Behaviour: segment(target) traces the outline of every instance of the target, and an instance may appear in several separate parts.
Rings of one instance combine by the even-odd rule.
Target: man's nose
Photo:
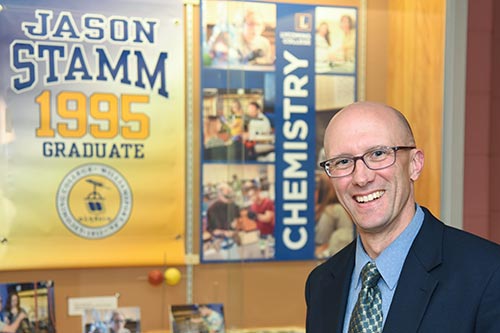
[[[370,182],[373,177],[374,173],[374,171],[368,168],[364,160],[360,159],[356,161],[355,166],[352,177],[354,183],[360,186],[363,186]]]

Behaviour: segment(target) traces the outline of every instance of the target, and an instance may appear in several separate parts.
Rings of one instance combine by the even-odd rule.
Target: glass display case
[[[346,0],[305,2],[237,1],[208,0],[190,1],[92,1],[87,9],[73,1],[67,4],[51,0],[19,3],[3,0],[0,15],[0,38],[4,77],[0,93],[0,175],[0,220],[9,222],[0,228],[0,294],[4,308],[9,294],[17,292],[20,304],[35,332],[110,332],[111,326],[122,324],[131,332],[205,331],[197,325],[210,316],[216,322],[214,311],[221,315],[226,331],[265,332],[304,332],[305,320],[304,286],[309,272],[339,249],[317,239],[316,216],[322,173],[317,164],[322,156],[322,138],[328,120],[342,107],[359,99],[387,103],[401,110],[413,124],[417,143],[426,152],[426,170],[416,186],[417,200],[439,216],[443,204],[441,197],[443,143],[449,136],[445,124],[446,65],[445,44],[450,42],[446,1]],[[356,235],[352,227],[343,241],[349,243]],[[107,156],[99,156],[100,143],[107,146]],[[84,207],[71,206],[80,197]],[[88,158],[84,158],[91,146],[96,151]],[[32,107],[30,115],[20,113]],[[30,79],[32,70],[40,75]]]

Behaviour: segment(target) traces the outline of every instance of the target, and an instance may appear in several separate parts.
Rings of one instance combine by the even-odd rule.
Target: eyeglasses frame
[[[323,168],[328,177],[333,178],[340,178],[348,176],[354,173],[356,166],[358,160],[362,160],[366,167],[371,170],[381,170],[389,167],[393,165],[396,161],[396,153],[398,150],[415,149],[418,147],[414,146],[382,146],[378,148],[383,148],[390,149],[394,151],[394,161],[390,164],[386,166],[379,168],[373,168],[369,166],[366,162],[364,158],[366,154],[377,149],[375,148],[367,151],[364,154],[350,157],[354,162],[352,170],[350,173],[340,176],[331,176],[329,172],[327,171],[326,167],[326,163],[338,158],[338,157],[331,158],[326,160],[319,163],[319,166]]]

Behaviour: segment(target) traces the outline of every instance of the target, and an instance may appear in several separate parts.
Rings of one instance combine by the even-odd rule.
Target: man
[[[207,211],[207,231],[214,236],[227,237],[232,237],[234,233],[234,229],[236,225],[237,220],[240,216],[240,209],[234,202],[234,194],[231,187],[226,183],[220,183],[217,188],[218,198],[209,207]]]
[[[274,139],[274,137],[269,137],[272,133],[272,128],[271,123],[267,116],[262,112],[262,109],[259,103],[253,101],[248,104],[247,110],[248,126],[248,139],[255,141],[269,141]]]
[[[415,202],[414,183],[419,177],[424,164],[424,153],[417,147],[409,125],[401,113],[387,106],[361,101],[346,107],[332,118],[325,132],[324,144],[327,161],[320,163],[329,176],[341,203],[351,215],[359,234],[356,240],[330,259],[313,270],[307,280],[305,294],[307,306],[307,333],[340,332],[390,332],[489,333],[500,332],[500,246],[445,225],[434,217],[429,211]],[[372,320],[367,329],[358,329],[355,325]]]
[[[248,120],[247,131],[243,136],[246,145],[252,147],[251,152],[247,152],[249,159],[256,159],[253,155],[262,156],[266,156],[266,155],[274,152],[275,147],[274,143],[275,137],[269,118],[262,112],[262,109],[259,103],[253,101],[248,104],[246,116]],[[271,161],[275,159],[272,153]]]
[[[269,236],[273,236],[274,232],[275,222],[275,209],[273,200],[267,197],[262,196],[259,188],[255,185],[251,186],[253,187],[248,188],[246,194],[249,198],[251,203],[248,215],[251,219],[255,221],[260,232],[260,236],[267,239]]]
[[[130,333],[129,329],[125,327],[126,323],[126,318],[124,314],[119,311],[115,310],[116,311],[113,311],[110,318],[109,329],[110,333]]]
[[[252,9],[247,9],[243,16],[243,22],[241,35],[237,39],[237,51],[240,58],[240,62],[243,64],[256,65],[272,65],[274,61],[274,56],[270,41],[262,35],[265,29],[265,24],[262,20],[262,15]]]
[[[224,320],[222,315],[218,312],[205,304],[199,304],[199,310],[202,319],[208,329],[208,333],[224,333]]]
[[[266,258],[272,258],[274,255],[274,240],[275,218],[275,209],[274,200],[262,195],[260,188],[254,184],[252,186],[246,189],[246,194],[251,202],[248,213],[248,217],[254,221],[259,231],[259,245],[260,255]]]

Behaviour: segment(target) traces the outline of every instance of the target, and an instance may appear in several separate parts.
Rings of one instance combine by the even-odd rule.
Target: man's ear
[[[412,181],[416,181],[419,177],[423,169],[424,163],[424,154],[422,150],[418,148],[417,148],[412,152],[411,157],[411,159],[409,167],[410,167],[410,178]]]

